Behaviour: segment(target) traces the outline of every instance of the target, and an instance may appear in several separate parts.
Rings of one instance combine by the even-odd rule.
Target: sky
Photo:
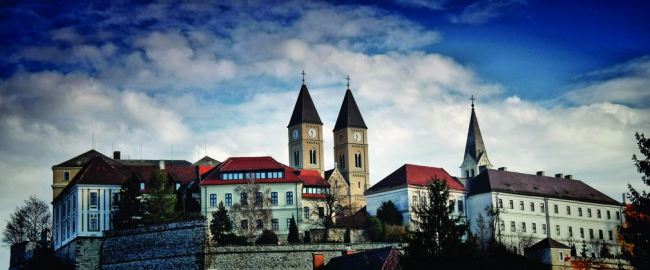
[[[333,128],[345,91],[346,75],[369,130],[369,165],[372,185],[406,162],[443,168],[453,175],[459,174],[470,115],[470,95],[476,96],[476,111],[491,162],[512,171],[571,174],[619,201],[628,184],[641,182],[630,157],[637,152],[633,133],[650,133],[650,3],[646,1],[612,1],[602,2],[497,0],[430,1],[420,0],[380,1],[288,1],[269,4],[264,1],[241,1],[214,3],[187,1],[134,2],[126,1],[41,3],[37,1],[11,1],[0,4],[0,167],[4,185],[0,192],[0,225],[3,229],[9,214],[31,194],[51,202],[51,167],[94,147],[106,155],[117,149],[127,158],[196,160],[206,154],[221,161],[231,156],[269,155],[288,164],[287,126],[301,83],[302,70],[326,132]],[[325,132],[325,166],[334,167],[332,136]],[[1,248],[0,265],[8,265],[8,247]]]

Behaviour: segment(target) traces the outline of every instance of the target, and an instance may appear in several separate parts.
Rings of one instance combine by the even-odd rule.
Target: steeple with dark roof
[[[334,129],[334,131],[344,128],[350,127],[363,128],[367,129],[367,127],[359,109],[351,91],[348,86],[342,105],[340,109]]]
[[[323,124],[320,118],[313,102],[309,93],[307,86],[303,83],[301,87],[300,92],[298,97],[289,123],[287,127],[293,126],[297,124],[306,123],[310,123],[322,125]]]
[[[474,105],[475,98],[472,96],[471,112],[466,144],[463,163],[461,166],[461,172],[463,177],[471,177],[479,173],[478,170],[480,166],[485,166],[489,168],[493,167],[488,158],[485,145],[481,133],[476,115]]]

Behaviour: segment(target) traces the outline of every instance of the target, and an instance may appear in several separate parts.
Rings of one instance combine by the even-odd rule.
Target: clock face
[[[293,132],[293,137],[294,139],[298,139],[299,134],[297,129],[294,129]]]
[[[314,128],[310,128],[308,131],[308,133],[311,138],[315,138],[317,134],[316,135],[316,130]]]
[[[355,132],[353,136],[355,141],[358,142],[362,141],[361,140],[361,134],[359,132]]]

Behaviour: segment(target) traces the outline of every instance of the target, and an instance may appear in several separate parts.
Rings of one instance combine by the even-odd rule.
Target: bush
[[[390,242],[403,242],[408,239],[407,238],[407,233],[404,226],[394,225],[387,225],[386,227],[385,225],[384,236],[384,240]]]
[[[292,216],[290,223],[289,230],[289,234],[287,240],[288,242],[293,244],[299,242],[299,235],[298,228],[295,221],[295,218]]]
[[[224,234],[219,237],[218,242],[221,245],[246,245],[250,244],[247,238],[243,236],[239,236],[234,234],[235,233],[227,233],[229,234]]]
[[[389,200],[390,201],[383,202],[378,209],[376,214],[378,219],[384,223],[388,225],[402,225],[403,217],[393,202]]]
[[[273,231],[265,229],[256,241],[255,244],[278,244],[278,238],[276,234]]]
[[[310,233],[311,235],[310,231],[305,231],[304,235],[303,242],[309,244],[307,243],[311,243],[311,238]]]
[[[369,217],[368,220],[368,232],[370,240],[376,242],[383,241],[384,231],[384,226],[383,224],[378,218],[374,217]]]

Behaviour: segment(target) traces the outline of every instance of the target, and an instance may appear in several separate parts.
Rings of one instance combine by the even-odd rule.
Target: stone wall
[[[102,269],[108,270],[121,269],[203,269],[204,257],[203,257],[206,240],[206,231],[205,220],[170,223],[129,230],[106,232],[102,253]]]
[[[358,229],[348,229],[336,228],[328,229],[328,242],[348,243],[359,243],[370,242],[364,230]],[[326,229],[311,229],[310,232],[311,241],[315,243],[326,242],[324,237]],[[349,234],[349,239],[346,239],[346,234]]]
[[[295,245],[241,246],[207,247],[205,257],[205,269],[295,269],[312,269],[312,254],[315,252],[323,252],[325,259],[325,264],[334,257],[340,256],[347,250],[364,251],[362,250],[382,248],[388,246],[394,246],[403,249],[398,244],[386,243],[357,243],[355,244],[303,244]]]
[[[100,259],[103,239],[99,238],[82,237],[78,237],[55,251],[55,255],[61,262],[74,265],[75,269],[90,270],[100,269]]]

